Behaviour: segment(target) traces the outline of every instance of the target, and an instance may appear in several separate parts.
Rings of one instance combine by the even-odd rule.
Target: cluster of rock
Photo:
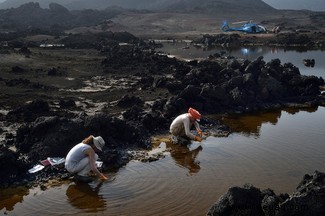
[[[194,44],[208,46],[217,46],[232,47],[236,47],[248,45],[259,45],[278,46],[287,47],[294,46],[298,46],[312,48],[323,48],[325,45],[325,34],[320,32],[320,33],[311,34],[301,33],[284,33],[278,34],[274,37],[269,38],[265,37],[244,36],[237,34],[226,34],[210,35],[208,34],[194,40],[193,41]]]
[[[303,59],[303,62],[305,66],[310,67],[314,67],[315,65],[315,60],[313,59]]]
[[[186,107],[191,105],[196,107],[204,113],[216,113],[234,111],[238,112],[257,111],[272,107],[280,107],[285,106],[288,102],[295,103],[309,103],[313,105],[318,105],[323,103],[323,98],[320,94],[320,86],[324,85],[324,80],[315,76],[305,76],[300,74],[299,69],[289,62],[282,65],[280,59],[275,59],[267,63],[264,61],[262,56],[253,61],[238,59],[228,56],[222,56],[218,54],[211,56],[209,60],[184,62],[166,56],[158,55],[135,48],[131,48],[128,50],[117,51],[117,55],[110,55],[103,62],[103,68],[106,73],[117,73],[117,68],[119,73],[130,73],[138,79],[142,90],[159,89],[163,88],[168,90],[168,96],[157,102],[155,104],[159,110],[158,114],[163,113],[165,117],[181,111]]]
[[[244,216],[248,215],[265,216],[276,216],[299,215],[304,215],[317,216],[325,214],[325,173],[315,171],[313,175],[305,175],[303,179],[296,189],[296,190],[292,195],[284,194],[276,195],[270,188],[262,191],[252,185],[247,184],[242,187],[233,187],[229,189],[227,193],[222,196],[211,208],[207,214],[209,216],[231,216],[240,215]]]
[[[130,156],[128,155],[126,150],[136,148],[148,149],[151,145],[147,135],[140,128],[136,128],[122,120],[118,118],[103,114],[88,116],[83,113],[77,116],[64,117],[57,113],[51,113],[48,103],[42,100],[38,100],[26,105],[18,108],[12,111],[7,114],[7,120],[17,122],[22,121],[26,123],[17,130],[15,138],[7,139],[5,145],[1,147],[0,159],[1,163],[0,167],[1,183],[3,185],[27,183],[35,180],[46,181],[50,176],[58,178],[64,178],[68,176],[64,169],[49,169],[45,172],[32,175],[26,171],[36,164],[50,156],[54,156],[65,157],[68,151],[76,144],[82,141],[81,139],[85,138],[92,134],[96,135],[100,134],[107,143],[103,152],[100,157],[105,163],[104,169],[108,167],[111,169],[118,168],[124,165],[130,160]],[[5,147],[15,142],[16,152],[11,151]],[[61,105],[67,107],[66,104],[71,104],[71,101],[62,101]]]

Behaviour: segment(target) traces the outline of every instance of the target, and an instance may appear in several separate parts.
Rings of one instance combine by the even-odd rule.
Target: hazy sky
[[[278,9],[305,9],[317,11],[325,11],[325,0],[262,0],[271,6]]]
[[[280,9],[305,9],[317,11],[325,11],[325,0],[262,0],[265,2],[275,8]],[[7,0],[5,0],[0,0],[0,2],[3,2]],[[32,1],[34,0],[30,0]]]

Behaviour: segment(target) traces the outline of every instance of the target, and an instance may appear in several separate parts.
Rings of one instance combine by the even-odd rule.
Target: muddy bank
[[[109,39],[100,34],[78,37],[74,36],[66,37],[63,41],[69,41],[67,49],[44,49],[33,47],[11,45],[3,55],[1,69],[3,73],[0,79],[2,91],[0,104],[3,111],[0,115],[3,128],[1,132],[2,137],[0,158],[1,186],[27,184],[36,185],[52,178],[69,178],[69,174],[63,169],[50,167],[32,175],[28,174],[27,170],[40,161],[49,157],[65,157],[70,148],[90,134],[102,136],[107,143],[103,152],[100,156],[104,163],[104,170],[117,169],[135,157],[131,151],[151,148],[151,136],[155,134],[167,134],[170,123],[176,116],[184,112],[191,106],[201,111],[202,115],[225,113],[243,113],[287,107],[312,106],[324,105],[324,94],[321,96],[320,87],[324,85],[324,79],[313,76],[302,76],[298,68],[289,63],[283,64],[277,58],[266,64],[262,57],[252,61],[237,59],[217,53],[206,60],[187,62],[156,53],[155,49],[159,44],[142,41],[129,34],[111,34]],[[204,117],[201,123],[203,129],[214,131],[214,135],[227,134],[227,127],[214,120]],[[90,38],[93,43],[82,43]]]
[[[254,185],[247,184],[242,187],[231,187],[226,194],[225,194],[212,206],[207,215],[211,216],[224,215],[222,216],[239,215],[257,215],[261,216],[263,215],[268,216],[297,215],[325,215],[325,174],[317,171],[316,171],[311,175],[306,174],[303,179],[297,187],[295,192],[289,196],[288,194],[284,194],[276,195],[272,189],[266,189],[261,191],[260,189],[253,186]]]

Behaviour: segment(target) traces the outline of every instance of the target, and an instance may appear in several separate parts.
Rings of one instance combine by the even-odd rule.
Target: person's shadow
[[[102,196],[103,195],[99,195],[99,191],[101,186],[104,182],[100,182],[97,186],[93,188],[89,184],[85,183],[81,183],[77,182],[79,183],[72,183],[67,189],[66,193],[68,200],[69,203],[74,207],[80,209],[85,210],[88,212],[96,212],[105,210],[106,204],[106,202]]]

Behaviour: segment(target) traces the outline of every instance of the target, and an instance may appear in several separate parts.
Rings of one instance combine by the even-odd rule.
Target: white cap
[[[102,151],[102,148],[105,144],[105,142],[101,136],[96,136],[98,137],[93,137],[93,142],[97,149],[101,151]]]

